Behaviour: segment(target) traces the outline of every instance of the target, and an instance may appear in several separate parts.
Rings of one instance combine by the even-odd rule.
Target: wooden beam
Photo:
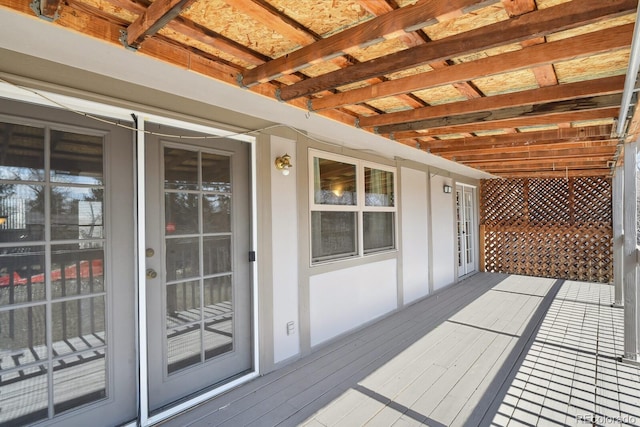
[[[509,16],[512,17],[518,16],[536,10],[536,5],[535,0],[502,0],[502,3]]]
[[[621,101],[621,94],[594,96],[575,98],[561,101],[538,104],[531,104],[496,110],[490,111],[481,111],[462,115],[450,116],[442,116],[438,118],[415,121],[407,123],[393,124],[375,127],[375,131],[381,134],[443,127],[449,125],[457,126],[474,123],[480,125],[486,122],[504,122],[520,118],[547,116],[569,112],[607,109],[614,106],[619,106]],[[483,129],[470,130],[473,132]],[[563,121],[558,119],[555,123]]]
[[[484,0],[452,0],[445,2],[424,0],[413,5],[401,8],[395,10],[304,47],[260,66],[242,73],[242,84],[248,87],[277,78],[283,74],[287,74],[300,70],[313,63],[342,55],[351,49],[365,46],[388,38],[397,37],[405,32],[426,26],[434,22],[440,16],[481,3],[488,2]],[[384,74],[380,73],[369,78]],[[496,0],[491,0],[487,3],[492,3]]]
[[[217,33],[210,30],[185,18],[178,16],[167,24],[167,28],[187,36],[208,45],[213,48],[233,56],[252,65],[259,65],[265,63],[269,58]],[[145,4],[150,5],[146,0],[105,0],[110,3],[127,11],[133,13],[140,15],[146,10]],[[68,0],[76,3],[75,0]]]
[[[56,14],[61,5],[62,0],[40,0],[40,11],[41,15],[47,18],[52,20],[56,18]]]
[[[440,117],[450,117],[465,114],[498,110],[508,108],[562,101],[579,98],[617,93],[621,93],[624,87],[625,75],[597,79],[522,91],[450,103],[387,114],[359,118],[359,125],[365,128],[370,127],[401,124],[434,119]]]
[[[520,145],[505,147],[492,147],[468,149],[466,148],[439,150],[430,150],[431,154],[439,155],[448,158],[456,157],[464,155],[490,155],[496,153],[530,152],[553,149],[565,149],[578,148],[582,149],[607,146],[608,147],[616,146],[618,141],[614,139],[612,140],[574,141],[568,142],[544,141],[540,143],[528,145]]]
[[[540,144],[548,142],[573,141],[583,141],[607,139],[611,136],[612,125],[602,125],[598,126],[593,126],[569,128],[565,128],[554,130],[542,131],[524,132],[513,134],[508,134],[439,140],[421,141],[422,147],[430,150],[465,149],[483,148],[492,147],[494,148],[521,145],[527,145]]]
[[[604,158],[599,160],[573,160],[569,159],[549,160],[540,160],[516,162],[476,164],[471,166],[493,174],[500,174],[506,172],[510,172],[517,171],[521,172],[528,171],[554,171],[572,169],[608,169],[608,158]]]
[[[418,66],[429,62],[477,52],[482,50],[541,36],[585,25],[605,19],[612,18],[635,11],[637,6],[637,0],[582,0],[578,9],[573,1],[526,14],[514,19],[489,25],[388,55],[383,58],[378,58],[340,70],[328,73],[282,88],[280,97],[285,101],[308,95],[321,91]],[[387,14],[379,18],[391,15]]]
[[[458,162],[462,162],[467,164],[480,163],[491,161],[495,161],[506,162],[510,160],[546,159],[561,158],[583,158],[607,156],[609,160],[615,151],[615,146],[606,146],[602,147],[584,148],[554,149],[509,153],[496,152],[492,154],[484,154],[478,155],[474,154],[457,156],[450,158]]]
[[[484,58],[471,62],[462,63],[450,66],[446,68],[403,78],[392,80],[386,82],[316,99],[311,100],[310,107],[315,111],[334,108],[341,106],[360,103],[368,100],[382,98],[403,93],[409,93],[428,88],[472,80],[480,76],[485,77],[529,68],[570,59],[576,59],[606,52],[630,46],[633,34],[634,24],[628,24],[616,28],[603,30],[553,42],[527,47],[521,50]]]
[[[455,134],[502,129],[551,124],[555,124],[559,122],[567,122],[597,120],[605,119],[616,118],[619,110],[619,106],[613,106],[600,109],[581,111],[570,111],[546,115],[540,115],[532,117],[518,117],[508,118],[486,122],[481,121],[473,123],[455,124],[451,125],[446,123],[441,126],[430,128],[420,132],[415,131],[393,132],[390,136],[395,139],[416,138],[451,134]]]
[[[155,34],[174,18],[178,16],[183,10],[191,5],[195,0],[155,0],[127,29],[127,44],[132,47],[139,47],[142,42],[147,38]]]

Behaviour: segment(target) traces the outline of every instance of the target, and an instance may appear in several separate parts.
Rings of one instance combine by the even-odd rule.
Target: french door
[[[130,239],[134,236],[133,141],[132,132],[116,126],[96,121],[68,112],[0,99],[0,425],[22,425],[27,424],[112,426],[136,419],[135,292],[135,246]]]
[[[470,187],[457,185],[456,188],[456,211],[457,233],[458,267],[458,276],[460,277],[475,271],[475,266],[476,262],[475,255],[475,239],[476,241],[474,214],[475,210],[474,205],[474,189]]]
[[[248,372],[252,367],[250,236],[250,159],[249,144],[229,139],[207,139],[195,132],[147,123],[147,128],[153,132],[146,136],[146,270],[149,400],[149,411],[153,413],[202,391],[231,380]]]

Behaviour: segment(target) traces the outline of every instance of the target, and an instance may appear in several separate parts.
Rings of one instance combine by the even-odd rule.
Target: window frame
[[[309,169],[308,178],[309,210],[308,214],[309,226],[309,261],[311,266],[354,259],[359,259],[384,253],[397,252],[397,224],[398,220],[397,209],[398,205],[397,186],[397,167],[383,164],[310,148],[308,158],[308,165]],[[356,250],[352,253],[313,258],[313,212],[354,212],[356,216]],[[319,204],[315,202],[315,162],[316,158],[354,165],[356,174],[356,205]],[[392,246],[365,251],[364,246],[364,214],[371,212],[387,212],[392,213]],[[367,206],[365,190],[365,168],[379,170],[392,173],[393,178],[392,189],[392,206]]]

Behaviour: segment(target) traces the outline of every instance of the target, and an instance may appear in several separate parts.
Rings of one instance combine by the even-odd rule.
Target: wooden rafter
[[[400,124],[426,120],[432,120],[439,117],[451,117],[460,115],[504,109],[529,105],[558,102],[578,98],[582,98],[617,93],[621,93],[624,87],[625,76],[615,76],[595,80],[564,84],[556,87],[548,87],[480,98],[453,103],[444,104],[376,116],[360,117],[360,127],[370,127]]]
[[[434,61],[465,54],[469,54],[507,44],[518,42],[564,30],[571,29],[607,18],[611,18],[630,13],[636,9],[637,0],[613,0],[606,2],[599,0],[583,0],[579,9],[571,2],[526,14],[514,19],[489,25],[442,39],[420,46],[387,55],[383,61],[375,59],[340,70],[331,72],[282,88],[280,96],[284,100],[290,100],[340,86],[364,80],[377,76],[400,71]]]
[[[521,127],[554,124],[561,122],[572,122],[607,119],[617,116],[620,107],[616,106],[600,108],[583,111],[568,111],[557,113],[547,114],[543,114],[536,116],[514,117],[489,121],[477,121],[473,123],[455,124],[442,123],[441,126],[432,127],[420,132],[416,131],[393,132],[391,136],[395,139],[417,138],[442,135],[494,130],[506,128],[517,128]]]
[[[596,126],[565,128],[555,130],[522,132],[523,133],[497,135],[477,137],[434,140],[422,142],[421,146],[432,151],[439,150],[443,151],[450,150],[462,150],[492,148],[500,148],[521,145],[529,145],[560,142],[597,140],[608,139],[611,137],[612,125],[602,125]]]
[[[177,16],[195,0],[155,0],[127,29],[127,44],[132,47],[138,47],[146,38],[155,34],[161,29],[170,21]]]
[[[554,62],[585,57],[619,49],[630,45],[633,32],[634,24],[616,27],[615,31],[603,30],[557,41],[531,46],[521,50],[454,65],[441,70],[436,70],[426,73],[388,81],[374,86],[369,86],[312,100],[309,104],[313,110],[320,111],[346,105],[359,103],[368,100],[417,91],[422,89],[471,80],[479,76],[485,77],[520,70]]]
[[[249,70],[242,74],[242,84],[248,87],[263,82],[272,80],[283,74],[288,74],[301,69],[315,62],[341,55],[350,50],[386,38],[397,37],[407,31],[427,26],[430,22],[434,23],[438,17],[459,10],[485,2],[481,0],[452,0],[445,2],[423,1],[419,3],[392,11],[376,18],[297,50],[287,55],[273,60],[262,66]],[[373,75],[369,77],[377,77]]]
[[[480,111],[452,116],[440,116],[432,119],[430,118],[404,123],[384,125],[375,127],[376,132],[383,134],[406,131],[436,128],[448,125],[459,125],[474,124],[479,127],[492,122],[504,122],[516,119],[549,117],[569,112],[607,110],[612,107],[620,105],[621,94],[609,95],[589,96],[559,101],[537,104],[529,103],[511,107],[488,111]]]
[[[588,149],[598,147],[612,147],[618,144],[616,140],[592,140],[590,141],[575,141],[567,142],[545,141],[538,143],[527,145],[503,147],[498,150],[494,148],[484,148],[452,150],[431,150],[431,153],[439,155],[448,158],[459,158],[466,155],[493,155],[497,153],[524,153],[547,150],[576,149]]]

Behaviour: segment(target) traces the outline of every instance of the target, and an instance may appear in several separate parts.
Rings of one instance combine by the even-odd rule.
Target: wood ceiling
[[[620,157],[619,139],[615,135],[636,16],[637,0],[165,0],[41,0],[36,12],[61,26],[126,47],[176,65],[330,118],[502,177],[608,176]],[[34,14],[26,0],[0,0],[0,4],[26,14]]]

